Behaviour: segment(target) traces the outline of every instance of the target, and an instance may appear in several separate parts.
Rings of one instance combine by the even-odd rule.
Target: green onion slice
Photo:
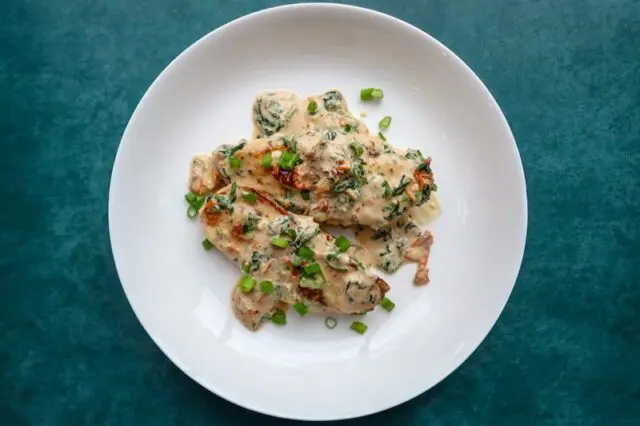
[[[307,111],[311,114],[315,114],[317,110],[318,105],[316,101],[314,100],[310,100],[307,106]]]
[[[340,260],[337,254],[331,253],[330,253],[325,256],[325,258],[328,266],[333,269],[341,272],[345,272],[349,270],[348,269],[340,263]]]
[[[251,277],[252,276],[246,275],[242,277],[238,283],[239,288],[242,292],[247,293],[251,292],[256,283],[256,280]]]
[[[305,266],[304,265],[304,270],[305,274],[312,275],[317,273],[321,271],[320,265],[319,264],[314,262]]]
[[[277,247],[282,248],[287,248],[289,244],[289,240],[280,237],[276,237],[271,240],[271,244]]]
[[[360,97],[362,101],[368,101],[375,100],[375,101],[383,99],[384,95],[383,90],[378,88],[365,88],[360,90]]]
[[[369,327],[365,324],[359,321],[354,321],[351,325],[351,329],[359,333],[360,334],[364,334],[368,328]]]
[[[193,205],[196,200],[196,196],[197,197],[193,192],[188,192],[190,193],[185,194],[185,200],[186,200],[188,204]]]
[[[389,298],[385,297],[381,300],[380,304],[383,308],[389,312],[391,312],[395,307],[395,305]]]
[[[192,219],[195,218],[198,212],[198,210],[197,208],[193,206],[189,206],[188,210],[187,211],[187,216]]]
[[[266,152],[262,157],[262,163],[263,167],[269,168],[272,167],[272,156],[271,152]]]
[[[346,252],[351,246],[351,241],[345,237],[344,236],[340,236],[336,239],[335,244],[338,248],[340,252]]]
[[[391,123],[392,119],[390,116],[385,116],[381,121],[380,119],[379,125],[380,129],[384,130],[388,129]]]
[[[283,151],[279,159],[278,163],[279,167],[285,170],[289,170],[293,169],[298,162],[299,158],[298,155],[293,153],[289,151]]]
[[[338,323],[336,319],[332,317],[326,317],[325,320],[325,326],[330,329],[334,329],[337,325],[337,323]]]
[[[264,293],[272,293],[274,290],[274,286],[272,282],[270,281],[263,281],[259,283],[260,287],[260,291]]]
[[[302,246],[297,250],[296,254],[301,258],[305,260],[312,261],[314,258],[314,254],[313,250],[306,246]]]
[[[379,138],[383,141],[387,141],[387,139],[383,133],[381,132],[378,133]]]
[[[255,193],[251,192],[244,192],[242,198],[247,202],[250,204],[255,204],[257,200],[257,196]]]
[[[307,314],[308,310],[307,306],[300,302],[298,302],[293,305],[294,310],[301,316],[305,316]]]
[[[231,156],[233,157],[229,157],[229,163],[232,169],[239,169],[241,166],[242,162],[239,158],[235,157]]]
[[[357,142],[353,142],[349,144],[349,147],[353,153],[356,157],[360,157],[363,153],[364,152],[364,148],[363,145]]]
[[[271,321],[275,324],[281,325],[285,325],[287,323],[286,319],[286,315],[284,311],[280,309],[276,309],[272,315],[271,317]]]
[[[206,238],[202,241],[202,245],[205,251],[209,251],[210,250],[214,247],[212,243],[207,239]]]

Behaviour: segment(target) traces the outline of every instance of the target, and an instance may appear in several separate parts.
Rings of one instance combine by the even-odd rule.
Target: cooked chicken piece
[[[346,226],[355,224],[369,226],[378,229],[389,225],[394,219],[404,216],[412,207],[422,205],[428,201],[432,191],[436,190],[430,165],[431,159],[422,157],[421,152],[396,150],[376,136],[330,130],[324,131],[309,130],[294,137],[278,136],[244,141],[234,146],[224,145],[214,152],[214,162],[220,175],[227,183],[236,182],[240,185],[251,186],[273,198],[292,212],[309,215],[321,223]]]
[[[223,179],[219,179],[213,156],[209,155],[197,155],[192,160],[190,171],[189,186],[191,192],[201,196],[209,194],[215,191],[226,184]]]
[[[230,259],[237,263],[246,274],[233,292],[232,301],[234,313],[248,328],[254,330],[273,315],[281,302],[289,304],[301,303],[310,311],[319,311],[350,314],[370,311],[379,303],[389,288],[385,281],[374,275],[369,266],[355,256],[355,248],[347,247],[348,243],[320,230],[319,226],[310,218],[289,213],[269,197],[251,188],[239,186],[234,183],[209,196],[200,213],[208,240]]]

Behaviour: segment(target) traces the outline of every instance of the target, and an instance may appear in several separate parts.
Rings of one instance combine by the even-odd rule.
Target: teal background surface
[[[433,389],[404,404],[380,414],[343,422],[347,425],[639,425],[640,416],[640,0],[371,0],[355,2],[396,16],[422,28],[452,49],[475,71],[493,93],[513,129],[522,157],[528,185],[529,229],[525,257],[516,287],[502,316],[486,340],[462,367]],[[124,296],[111,257],[107,223],[107,198],[111,167],[122,132],[139,99],[159,72],[186,47],[212,29],[238,16],[282,2],[257,0],[55,0],[5,0],[0,3],[0,226],[0,425],[169,425],[294,424],[241,409],[204,390],[173,365],[142,330]]]

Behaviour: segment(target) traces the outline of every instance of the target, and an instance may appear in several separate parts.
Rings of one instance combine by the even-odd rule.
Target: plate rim
[[[169,360],[184,374],[208,391],[225,400],[248,410],[275,417],[295,420],[314,421],[347,420],[382,412],[405,403],[434,388],[455,371],[471,357],[495,327],[509,300],[517,282],[523,262],[528,232],[528,201],[526,179],[522,159],[515,138],[503,112],[492,93],[473,70],[453,51],[427,32],[412,24],[389,14],[370,8],[339,3],[321,3],[313,2],[286,4],[257,10],[236,18],[208,32],[191,44],[170,61],[154,79],[140,99],[126,125],[116,151],[111,172],[108,195],[108,215],[109,241],[118,279],[126,298],[135,316],[145,332]],[[296,9],[314,9],[341,9],[386,19],[413,32],[447,52],[452,60],[466,73],[485,94],[490,101],[490,107],[496,111],[507,134],[511,139],[510,149],[518,161],[517,174],[522,188],[520,200],[522,208],[522,228],[523,235],[516,275],[496,318],[476,344],[472,345],[468,353],[457,365],[444,369],[440,377],[429,386],[417,392],[409,392],[403,397],[386,404],[381,404],[372,409],[362,410],[351,415],[325,416],[310,415],[306,416],[291,415],[259,406],[252,406],[241,400],[232,400],[215,386],[206,384],[203,378],[189,374],[175,359],[175,355],[165,347],[163,343],[152,334],[134,306],[125,286],[122,281],[113,239],[113,201],[114,183],[117,179],[119,159],[122,155],[122,148],[140,111],[155,88],[164,77],[181,59],[207,40],[225,29],[256,17]]]

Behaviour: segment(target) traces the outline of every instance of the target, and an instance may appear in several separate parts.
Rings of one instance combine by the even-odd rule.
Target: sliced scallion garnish
[[[386,116],[379,122],[379,126],[381,130],[385,130],[388,129],[392,121],[392,119],[390,116]]]
[[[314,262],[305,266],[304,265],[304,270],[305,274],[310,275],[316,274],[317,273],[321,271],[320,265],[319,264]]]
[[[206,238],[202,241],[202,245],[205,251],[208,251],[214,247],[212,243],[207,239]]]
[[[363,145],[357,142],[353,142],[349,144],[349,147],[353,153],[356,157],[360,157],[363,153],[364,152],[364,148]]]
[[[307,314],[308,310],[307,306],[300,302],[298,302],[293,305],[294,310],[301,316],[303,316]]]
[[[301,258],[305,260],[312,261],[314,258],[314,254],[313,250],[306,246],[302,246],[297,250],[296,254]]]
[[[287,321],[286,320],[286,315],[284,311],[280,309],[276,309],[272,315],[271,317],[271,321],[275,324],[281,325],[285,325]]]
[[[310,100],[307,106],[307,111],[311,114],[315,114],[317,110],[318,105],[316,101],[314,100]]]
[[[382,89],[376,88],[363,88],[365,89],[361,89],[360,96],[360,97],[362,101],[379,100],[383,99],[384,94]]]
[[[257,200],[257,196],[255,193],[251,192],[244,192],[242,198],[247,202],[250,204],[255,204]]]
[[[381,132],[378,133],[379,138],[383,141],[387,141],[387,139],[383,133]]]
[[[326,317],[325,320],[325,326],[330,329],[334,329],[337,325],[338,323],[336,319],[332,317]]]
[[[242,162],[239,158],[231,156],[230,158],[229,156],[229,163],[232,169],[239,169],[241,166]]]
[[[345,252],[351,247],[351,241],[345,237],[343,236],[339,236],[335,241],[335,245],[338,247],[339,251],[344,253]]]
[[[274,286],[272,282],[270,281],[263,281],[259,283],[260,287],[260,291],[264,293],[270,293],[274,291]]]
[[[263,167],[269,168],[272,167],[272,156],[271,152],[268,152],[263,155],[261,160],[262,162]]]
[[[187,212],[187,216],[192,219],[195,218],[199,210],[192,205],[188,208]]]
[[[276,237],[271,240],[271,244],[274,246],[281,248],[287,248],[289,244],[289,240],[280,237]]]
[[[238,286],[242,292],[247,293],[251,292],[256,283],[256,280],[251,277],[252,276],[246,275],[242,277],[238,283]]]
[[[188,192],[190,193],[185,194],[185,200],[191,205],[196,201],[196,197],[198,197],[192,192]]]
[[[389,298],[385,297],[381,300],[380,304],[383,308],[389,312],[391,312],[395,307],[395,305]]]
[[[351,329],[359,333],[360,334],[364,334],[368,328],[369,327],[365,324],[359,321],[354,321],[351,325]]]
[[[289,170],[293,169],[298,162],[299,158],[298,155],[289,151],[283,151],[279,159],[278,166],[285,170]]]

